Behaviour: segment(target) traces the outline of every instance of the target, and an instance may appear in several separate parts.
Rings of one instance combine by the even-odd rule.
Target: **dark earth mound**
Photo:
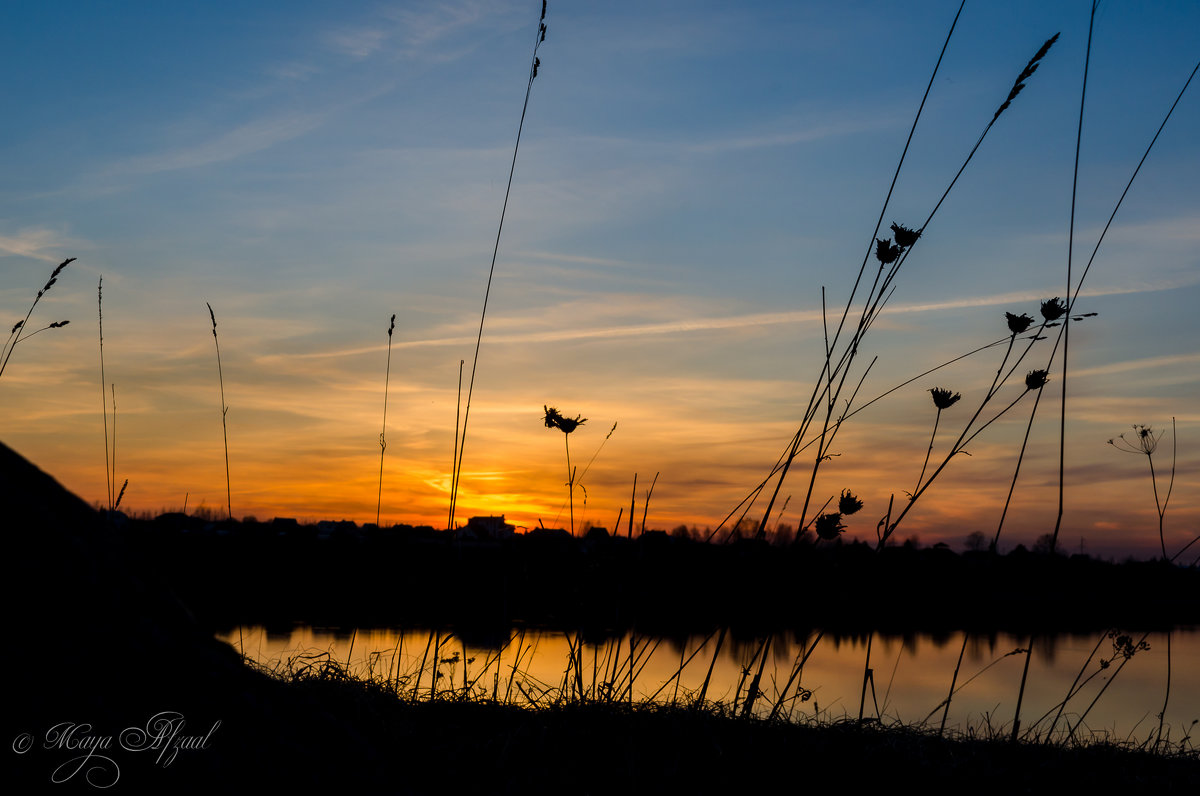
[[[971,788],[974,792],[1039,792],[1062,787],[1192,793],[1200,786],[1200,766],[1194,758],[1168,759],[1106,747],[1061,751],[1046,747],[932,739],[918,733],[848,725],[818,729],[741,720],[700,712],[595,705],[533,710],[481,703],[406,703],[371,684],[333,677],[282,682],[245,667],[231,647],[217,641],[173,591],[176,572],[202,573],[195,559],[166,561],[145,551],[34,466],[0,444],[0,500],[6,509],[4,582],[10,634],[4,719],[8,736],[6,791],[12,793],[91,791],[110,785],[109,792],[203,793],[365,788],[379,793],[538,792],[737,792],[779,785],[791,789],[828,785],[865,787],[909,781],[924,786]],[[223,571],[247,574],[245,558],[222,560]]]

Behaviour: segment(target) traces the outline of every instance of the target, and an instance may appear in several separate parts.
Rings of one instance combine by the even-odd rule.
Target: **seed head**
[[[1029,372],[1024,379],[1028,390],[1032,390],[1041,389],[1048,381],[1048,371],[1044,370],[1035,370]]]
[[[547,428],[557,428],[565,434],[570,434],[579,426],[585,423],[586,419],[578,415],[573,419],[562,415],[556,408],[550,407],[544,405],[544,423]]]
[[[1133,436],[1128,440],[1125,434],[1121,434],[1118,441],[1110,439],[1108,442],[1121,450],[1148,455],[1152,455],[1156,449],[1162,436],[1162,432],[1155,432],[1151,426],[1141,425],[1133,425]]]
[[[845,526],[841,523],[842,515],[840,512],[820,514],[817,518],[815,524],[815,529],[819,538],[830,541],[838,538],[841,533],[845,530]]]
[[[864,505],[862,501],[856,496],[851,493],[849,489],[844,489],[841,494],[838,505],[839,513],[846,515],[852,515],[859,511]]]
[[[893,262],[898,258],[900,251],[900,247],[892,244],[890,240],[880,239],[876,239],[876,257],[881,264],[889,264]]]
[[[894,235],[895,242],[901,249],[906,249],[912,246],[918,240],[922,233],[918,230],[913,230],[898,224],[894,223],[890,225]]]
[[[1057,296],[1049,300],[1041,302],[1040,312],[1043,317],[1046,321],[1056,321],[1066,313],[1068,308],[1065,302]]]
[[[935,405],[940,411],[948,408],[961,399],[961,393],[953,393],[947,389],[937,387],[930,390]]]
[[[1034,318],[1024,313],[1018,316],[1007,312],[1005,314],[1010,332],[1014,335],[1022,333],[1028,329],[1033,322]]]

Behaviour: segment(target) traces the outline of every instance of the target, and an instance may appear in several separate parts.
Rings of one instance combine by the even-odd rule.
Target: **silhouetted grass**
[[[353,677],[328,657],[266,672],[290,694],[349,724],[357,736],[395,751],[402,782],[416,791],[446,786],[443,773],[468,742],[470,766],[453,778],[456,791],[486,787],[491,793],[546,792],[575,777],[591,792],[740,792],[748,772],[786,786],[844,786],[851,775],[857,788],[889,787],[907,779],[943,791],[956,786],[972,792],[1026,792],[1065,787],[1113,792],[1128,787],[1134,792],[1188,793],[1200,784],[1200,762],[1195,751],[1171,750],[1152,755],[1143,745],[1100,736],[1064,745],[1029,742],[1009,744],[1004,729],[985,722],[965,730],[939,734],[922,726],[840,719],[801,722],[756,718],[730,704],[675,705],[603,699],[537,699],[518,705],[486,698],[410,698],[403,681]]]
[[[28,321],[37,305],[43,297],[57,282],[57,278],[66,266],[77,258],[67,258],[54,269],[46,284],[38,291],[25,316],[14,324],[10,331],[10,335],[0,349],[0,376],[2,376],[17,345],[36,335],[49,329],[60,328],[69,324],[69,320],[53,322],[44,327],[31,332],[27,327]]]

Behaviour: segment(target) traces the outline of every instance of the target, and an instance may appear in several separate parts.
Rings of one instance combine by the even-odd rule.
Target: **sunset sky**
[[[389,317],[394,313],[382,520],[446,526],[460,359],[467,380],[540,11],[537,1],[451,0],[443,2],[10,3],[0,30],[4,123],[0,130],[0,312],[16,323],[59,261],[76,256],[35,310],[29,329],[72,321],[18,344],[0,381],[0,438],[91,503],[106,501],[96,284],[103,277],[105,370],[117,393],[116,474],[129,512],[226,507],[218,368],[206,301],[216,313],[223,366],[234,516],[375,520]],[[821,287],[831,308],[843,307],[958,2],[550,2],[492,287],[473,397],[456,519],[503,513],[515,526],[568,525],[563,434],[542,424],[543,404],[589,419],[569,439],[580,471],[617,424],[576,492],[575,523],[612,526],[638,478],[638,512],[657,472],[646,527],[714,526],[766,475],[795,430],[822,362]],[[1039,300],[1065,295],[1073,159],[1090,3],[974,2],[962,11],[883,222],[921,225],[1030,57],[1056,31],[1062,35],[1010,109],[1003,114],[901,270],[893,298],[865,341],[851,380],[877,355],[856,406],[937,364],[1007,335],[1004,312],[1038,314]],[[1165,489],[1174,416],[1179,440],[1176,481],[1165,521],[1170,553],[1200,530],[1200,88],[1194,81],[1143,167],[1088,274],[1076,311],[1099,314],[1071,327],[1063,546],[1105,556],[1158,553],[1157,519],[1146,456],[1118,452],[1106,441],[1140,423],[1167,430],[1153,461]],[[1111,1],[1096,16],[1080,164],[1074,263],[1077,278],[1130,175],[1199,57],[1200,5]],[[867,503],[846,533],[870,541],[893,493],[899,506],[916,484],[936,414],[928,389],[946,386],[964,397],[940,416],[934,465],[978,405],[1003,356],[1003,345],[913,382],[846,422],[813,490],[817,504],[849,487]],[[948,466],[897,532],[959,547],[969,531],[994,534],[1028,417],[1029,395]],[[1055,524],[1061,356],[1043,396],[1001,545],[1028,544]],[[796,524],[812,464],[805,457],[785,484],[774,513]],[[985,417],[1018,396],[1025,371],[1046,365],[1053,339],[1038,343]]]

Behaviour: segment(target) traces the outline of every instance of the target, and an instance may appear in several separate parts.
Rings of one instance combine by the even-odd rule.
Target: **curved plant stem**
[[[943,736],[952,697],[955,691],[955,687],[968,641],[969,637],[969,633],[964,630],[962,644],[952,677],[950,688],[946,699],[943,714],[938,733],[939,737]]]
[[[1096,9],[1098,0],[1093,0],[1089,21],[1089,27],[1081,92],[1075,151],[1070,212],[1066,282],[1067,296],[1072,293],[1072,265],[1079,163],[1088,72],[1090,63],[1090,52]],[[1056,521],[1050,545],[1050,553],[1055,551],[1064,513],[1065,485],[1065,453],[1069,334],[1071,315],[1070,311],[1062,317],[1063,356],[1060,413],[1059,463],[1058,480],[1058,503]]]
[[[1028,675],[1034,638],[1031,634],[1025,653],[1025,660],[1018,694],[1013,723],[1013,727],[1010,740],[1014,743],[1017,742],[1020,725],[1020,713]]]
[[[386,419],[388,395],[388,389],[390,378],[390,357],[393,332],[395,327],[395,314],[392,314],[388,332],[388,345],[387,362],[385,372],[385,385],[382,426],[379,441],[381,452],[379,475],[379,485],[377,497],[377,509],[376,524],[378,527],[380,520],[382,488],[384,460],[384,455],[386,448]]]
[[[227,510],[228,518],[232,521],[230,475],[226,418],[228,411],[228,407],[225,402],[223,386],[223,376],[217,331],[217,323],[215,319],[215,314],[210,304],[206,302],[212,323],[212,332],[216,349],[220,386],[220,391],[222,410],[222,420],[225,451],[225,463],[227,486]]]
[[[99,349],[100,355],[102,407],[103,426],[104,430],[106,481],[108,509],[113,510],[114,494],[114,481],[115,474],[111,473],[109,459],[109,439],[107,415],[107,400],[104,355],[103,338],[102,292],[102,275],[98,282]]]
[[[1163,706],[1159,714],[1159,722],[1155,737],[1155,742],[1154,751],[1157,751],[1164,742],[1162,736],[1165,716],[1169,701],[1171,682],[1171,674],[1172,652],[1171,653],[1172,630],[1168,630],[1166,634],[1167,667],[1166,678],[1166,685]]]
[[[545,15],[544,4],[529,68],[526,90],[511,161],[510,168],[488,275],[470,376],[466,406],[463,415],[461,438],[456,446],[457,452],[451,486],[450,513],[451,525],[455,514],[457,492],[461,476],[462,457],[464,449],[474,384],[490,290],[493,280],[500,242],[511,191],[519,147],[533,83],[537,75],[540,63],[537,53],[545,37],[546,26],[543,22]]]
[[[931,439],[916,486],[914,489],[914,494],[919,489],[928,464],[929,459],[933,449],[940,417],[942,411],[941,407],[937,407]]]

